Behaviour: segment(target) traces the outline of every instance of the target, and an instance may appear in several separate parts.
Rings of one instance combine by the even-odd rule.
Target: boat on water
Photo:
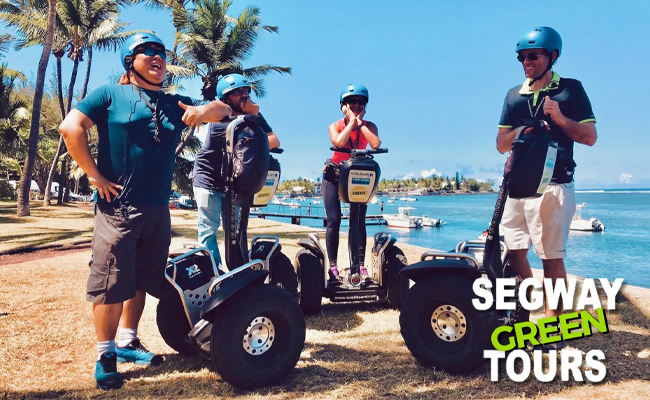
[[[393,227],[415,229],[423,227],[423,221],[422,217],[418,217],[410,215],[410,211],[415,209],[412,207],[398,207],[398,214],[382,214],[382,217],[386,222],[389,227]]]
[[[576,206],[576,211],[570,225],[570,230],[581,231],[602,232],[605,228],[604,224],[596,218],[592,218],[586,219],[582,218],[581,213],[581,209],[587,205],[585,202]]]
[[[394,196],[391,196],[388,201],[388,203],[393,203],[398,199]]]
[[[400,197],[399,200],[402,201],[412,202],[417,201],[417,198],[411,197]]]
[[[379,198],[375,197],[374,196],[370,202],[372,204],[379,204],[380,202]]]
[[[426,214],[425,214],[421,217],[422,219],[422,225],[425,227],[438,227],[442,226],[443,221],[441,219],[431,218]]]

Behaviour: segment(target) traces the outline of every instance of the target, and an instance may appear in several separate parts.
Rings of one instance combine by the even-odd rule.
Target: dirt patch
[[[71,254],[82,251],[86,251],[91,248],[91,241],[84,241],[80,243],[69,244],[48,248],[32,250],[25,250],[9,254],[0,254],[0,266],[18,264],[34,260],[60,256],[62,255]]]

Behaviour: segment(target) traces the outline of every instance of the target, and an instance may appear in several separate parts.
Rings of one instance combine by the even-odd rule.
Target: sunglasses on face
[[[161,59],[166,60],[166,53],[164,50],[152,47],[146,47],[137,51],[137,53],[141,53],[147,56],[154,56],[158,55]]]
[[[237,89],[233,90],[229,93],[236,95],[237,96],[247,95],[250,95],[251,91],[251,89],[249,88],[239,88]]]
[[[367,102],[365,99],[349,99],[345,101],[346,104],[355,105],[353,104],[364,106],[368,103]]]
[[[519,54],[517,55],[517,59],[519,62],[523,62],[527,59],[531,61],[535,61],[536,60],[541,56],[545,54],[546,53],[529,53],[525,55],[523,54]]]

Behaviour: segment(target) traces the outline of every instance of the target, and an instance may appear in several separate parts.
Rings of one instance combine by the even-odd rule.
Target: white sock
[[[124,328],[120,327],[118,333],[118,344],[117,342],[118,347],[124,347],[130,344],[132,340],[136,338],[137,336],[137,329],[132,329]]]
[[[97,350],[98,354],[97,359],[98,361],[101,357],[101,355],[110,352],[115,352],[116,350],[115,340],[110,340],[109,341],[97,342]]]

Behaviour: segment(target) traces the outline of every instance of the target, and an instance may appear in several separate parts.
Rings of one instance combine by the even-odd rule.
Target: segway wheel
[[[472,372],[482,366],[486,361],[483,356],[483,351],[492,348],[490,337],[497,324],[496,314],[492,311],[477,311],[470,301],[474,297],[471,281],[459,276],[441,275],[426,280],[417,282],[408,293],[401,309],[400,320],[401,332],[407,347],[416,359],[425,366],[432,367],[454,374],[464,374]]]
[[[401,275],[400,272],[407,264],[407,260],[402,250],[394,246],[390,246],[386,251],[385,256],[384,274],[385,290],[379,294],[379,301],[391,307],[400,308],[409,289],[409,279]]]
[[[223,379],[238,388],[246,390],[278,384],[291,372],[297,363],[304,346],[306,327],[304,317],[297,302],[285,291],[273,285],[256,284],[246,288],[223,304],[215,315],[211,339],[211,353],[214,366]]]
[[[192,348],[185,340],[191,329],[181,302],[180,297],[175,300],[160,300],[157,306],[156,313],[156,322],[161,336],[167,345],[182,355],[190,355],[195,354]]]
[[[289,258],[280,251],[272,260],[272,263],[270,267],[270,281],[271,283],[284,289],[296,300],[298,293],[298,278],[293,266]]]
[[[321,300],[323,295],[324,285],[324,270],[321,263],[321,259],[306,249],[301,249],[296,256],[296,267],[298,275],[298,300],[302,310],[305,315],[311,315],[318,314],[321,309]]]

